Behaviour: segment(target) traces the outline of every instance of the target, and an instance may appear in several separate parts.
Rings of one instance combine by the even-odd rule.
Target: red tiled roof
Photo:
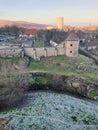
[[[22,29],[24,30],[20,30],[20,34],[28,34],[26,35],[33,34],[37,34],[35,33],[39,30],[35,29]]]

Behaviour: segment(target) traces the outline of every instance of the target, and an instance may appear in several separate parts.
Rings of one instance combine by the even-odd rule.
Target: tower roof
[[[78,41],[79,39],[75,32],[73,31],[71,31],[66,39],[66,41]]]

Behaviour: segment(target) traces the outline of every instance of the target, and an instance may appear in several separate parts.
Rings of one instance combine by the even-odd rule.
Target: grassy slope
[[[65,71],[66,73],[67,69],[67,68],[71,68],[71,70],[72,72],[72,68],[76,67],[80,62],[83,62],[87,60],[88,59],[82,56],[76,57],[71,57],[71,58],[64,56],[56,56],[58,57],[53,56],[51,57],[44,58],[39,61],[35,61],[31,59],[31,61],[29,67],[30,70],[42,70],[52,72],[58,72],[56,73],[60,72],[64,72]]]
[[[29,65],[28,70],[41,71],[46,71],[53,74],[58,74],[71,75],[73,74],[78,75],[89,80],[93,82],[98,83],[98,71],[98,66],[94,65],[94,67],[96,67],[97,69],[93,70],[95,69],[90,69],[86,71],[84,70],[78,70],[77,67],[78,67],[80,63],[87,62],[90,60],[88,58],[81,55],[77,56],[79,57],[69,57],[71,58],[64,56],[50,57],[44,58],[39,61],[35,61],[31,59],[31,61]],[[92,97],[97,97],[98,100],[98,90],[92,89],[92,92],[91,90],[90,94]],[[38,81],[39,82],[40,82],[39,78]]]
[[[53,74],[66,74],[68,75],[73,74],[77,74],[83,77],[94,80],[95,81],[97,81],[98,77],[98,69],[96,70],[89,70],[85,71],[79,70],[77,68],[80,63],[87,62],[89,59],[81,55],[77,56],[79,57],[73,57],[59,56],[55,57],[55,56],[44,58],[43,57],[40,61],[36,61],[32,59],[31,58],[30,63],[27,69],[28,72],[28,70],[31,71],[46,71]],[[0,65],[6,61],[6,65],[7,64],[10,62],[11,64],[15,64],[22,65],[27,58],[26,57],[22,59],[20,58],[0,58]]]
[[[83,77],[90,79],[97,80],[98,78],[98,70],[94,70],[82,71],[78,70],[77,68],[80,63],[87,62],[89,59],[83,56],[79,55],[78,57],[69,57],[71,58],[64,56],[50,57],[41,59],[40,61],[35,61],[31,59],[30,66],[29,64],[28,70],[36,70],[45,71],[55,74],[77,74]]]
[[[35,103],[33,100],[33,104],[21,109],[17,109],[10,112],[0,113],[0,118],[4,118],[8,123],[8,127],[12,126],[13,130],[14,129],[17,127],[22,127],[23,130],[27,127],[27,130],[30,126],[31,130],[36,124],[36,128],[40,126],[40,129],[42,126],[44,120],[44,125],[48,126],[50,128],[57,127],[54,129],[58,129],[58,130],[64,126],[65,129],[65,125],[64,125],[60,122],[59,121],[53,122],[56,115],[58,115],[57,120],[59,116],[60,121],[64,120],[65,123],[67,119],[69,123],[74,125],[78,124],[80,125],[89,124],[93,125],[98,124],[98,119],[96,115],[97,115],[98,111],[95,107],[86,103],[84,105],[83,101],[81,101],[79,100],[77,104],[76,101],[74,106],[73,101],[69,101],[69,99],[64,97],[63,97],[58,100],[58,96],[53,98],[52,94],[51,96],[51,100],[49,99],[50,97],[50,93],[48,99],[46,94],[46,98],[41,96],[35,100]],[[83,56],[69,58],[69,57],[62,56],[58,56],[56,57],[50,57],[41,59],[41,61],[35,61],[31,59],[31,61],[27,69],[28,70],[33,70],[48,71],[49,73],[60,74],[78,74],[84,77],[89,78],[96,79],[97,81],[98,74],[98,70],[92,71],[81,71],[77,70],[77,66],[82,62],[86,62],[89,59]],[[21,63],[21,59],[16,58],[12,59],[8,58],[10,59],[6,59],[7,60],[13,63],[19,63],[19,60]],[[98,93],[93,91],[91,95],[95,95],[95,92],[98,96]],[[1,61],[2,64],[2,61],[5,60],[3,57],[0,61]],[[41,119],[36,117],[39,115],[41,116]],[[50,110],[50,114],[45,112],[49,112]],[[41,125],[40,125],[40,121],[42,121]],[[55,100],[56,98],[56,102],[54,102]],[[67,101],[68,99],[68,103],[67,105]],[[49,121],[48,118],[45,117],[49,117]],[[54,96],[56,96],[55,93]],[[54,116],[54,117],[51,116],[55,115]],[[51,120],[52,122],[52,123],[50,122]],[[34,124],[31,123],[34,122]],[[45,100],[46,102],[43,101]],[[65,104],[64,102],[65,99]],[[65,108],[63,107],[66,106]],[[57,112],[56,114],[54,113]],[[58,104],[59,102],[59,106]],[[62,110],[61,108],[62,106]],[[40,111],[41,109],[41,113]]]
[[[96,70],[87,70],[89,71],[78,70],[77,68],[80,63],[87,62],[88,60],[89,59],[83,56],[79,55],[78,57],[70,57],[70,58],[65,56],[61,56],[53,57],[55,56],[51,57],[43,58],[39,61],[36,61],[32,59],[31,58],[30,63],[27,69],[25,70],[28,71],[45,71],[49,73],[55,74],[59,74],[70,75],[75,74],[83,77],[90,80],[96,82],[94,83],[98,83],[98,69]],[[16,58],[11,59],[11,58],[6,59],[6,65],[10,64],[9,63],[9,62],[7,64],[7,61],[10,61],[13,65],[13,63],[20,65],[22,65],[24,62],[25,58],[28,59],[25,57],[24,59]],[[1,58],[0,60],[0,64],[4,62],[5,60],[5,58]],[[96,95],[95,91],[90,93],[93,95]],[[42,82],[44,79],[41,78],[40,80],[38,77],[38,81],[39,80]]]

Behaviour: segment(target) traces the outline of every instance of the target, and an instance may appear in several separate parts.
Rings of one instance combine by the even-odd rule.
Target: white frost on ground
[[[34,92],[36,93],[31,93],[31,95],[29,95],[29,101],[25,107],[12,110],[1,113],[0,114],[0,118],[5,118],[3,119],[7,120],[6,130],[98,130],[98,106],[95,105],[86,101],[72,97],[67,95],[54,93],[44,92]]]

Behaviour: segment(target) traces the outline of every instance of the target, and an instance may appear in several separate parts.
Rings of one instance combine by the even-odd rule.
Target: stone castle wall
[[[78,56],[78,48],[79,46],[78,41],[65,41],[63,42],[57,46],[55,47],[38,47],[24,48],[24,54],[34,59],[40,59],[42,57],[54,56],[61,55],[65,55],[70,57],[77,56]]]
[[[0,49],[0,57],[21,57],[23,54],[22,48],[3,48],[5,49]]]
[[[36,60],[36,59],[40,59],[42,57],[55,56],[59,55],[74,56],[78,56],[78,47],[79,45],[77,41],[65,41],[63,42],[57,46],[55,47],[29,47],[13,48],[9,47],[11,48],[6,48],[0,49],[0,57],[23,57],[25,55],[30,57]]]
[[[65,55],[66,53],[65,52],[65,48],[61,48],[49,47],[41,47],[43,48],[39,47],[41,48],[35,47],[37,48],[24,48],[24,54],[34,59],[38,59],[42,57],[54,56],[61,55]]]

